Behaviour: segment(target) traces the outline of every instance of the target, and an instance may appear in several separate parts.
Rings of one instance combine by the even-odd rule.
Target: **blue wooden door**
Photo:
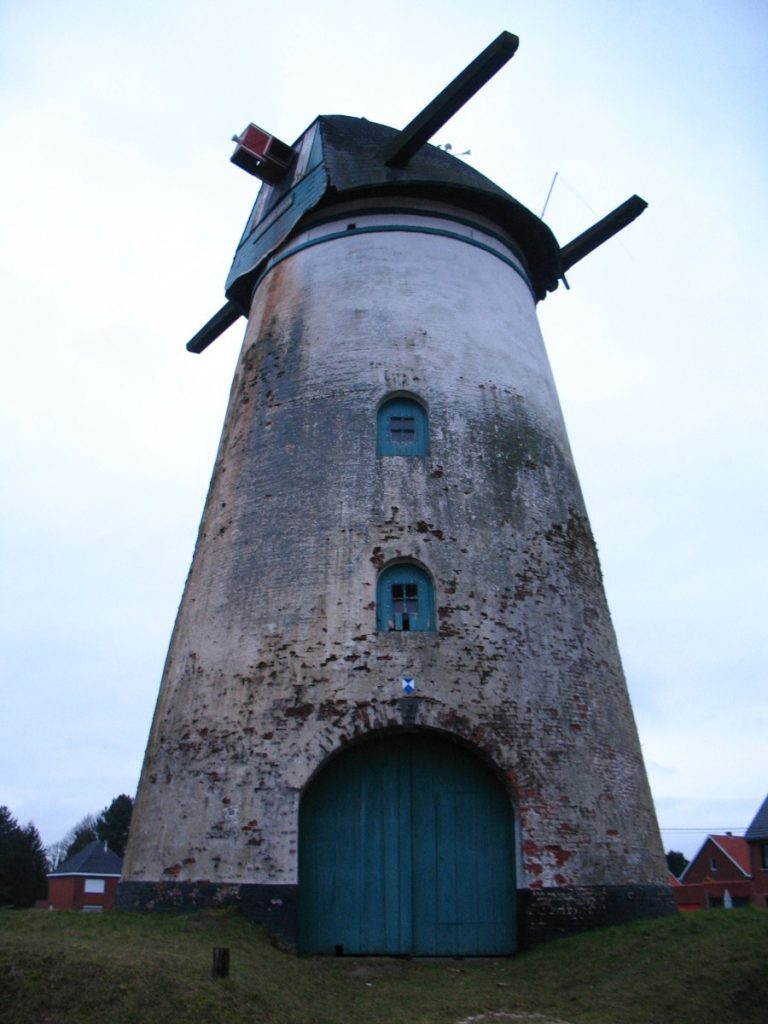
[[[503,788],[479,760],[460,747],[427,735],[407,734],[368,742],[329,762],[302,798],[300,825],[300,949],[320,953],[447,955],[499,955],[513,952],[516,946],[516,898],[512,813]]]

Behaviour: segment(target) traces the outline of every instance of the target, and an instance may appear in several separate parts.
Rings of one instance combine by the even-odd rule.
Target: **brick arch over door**
[[[367,740],[330,759],[310,783],[301,801],[299,833],[299,944],[303,952],[402,955],[504,955],[516,949],[516,892],[513,812],[503,786],[483,762],[470,751],[430,732],[405,732]]]

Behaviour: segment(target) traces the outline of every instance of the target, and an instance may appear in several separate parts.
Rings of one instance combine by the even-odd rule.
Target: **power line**
[[[698,827],[669,827],[659,826],[660,831],[669,832],[703,832],[712,833],[735,832],[745,832],[749,826],[720,826]]]

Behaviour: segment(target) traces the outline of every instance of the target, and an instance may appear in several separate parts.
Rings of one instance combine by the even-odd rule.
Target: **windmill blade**
[[[647,207],[648,203],[638,196],[634,195],[591,227],[561,248],[561,260],[564,273],[574,265],[638,217]]]
[[[386,165],[393,168],[403,168],[413,155],[488,81],[511,59],[519,45],[519,38],[505,30],[414,118],[392,141],[382,152],[381,157]]]
[[[193,337],[186,345],[187,351],[199,354],[239,319],[243,315],[239,308],[232,301],[228,301]]]

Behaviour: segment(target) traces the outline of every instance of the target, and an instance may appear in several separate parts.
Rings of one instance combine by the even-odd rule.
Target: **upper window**
[[[434,604],[432,583],[427,573],[418,566],[407,563],[400,563],[385,569],[379,577],[377,588],[377,631],[434,631]]]
[[[426,410],[417,400],[407,397],[395,397],[384,402],[379,408],[377,422],[377,455],[423,456],[428,454],[429,443],[428,432],[428,419]]]
[[[768,843],[762,843],[761,846],[761,868],[765,870],[768,869]]]
[[[99,893],[103,894],[105,891],[105,879],[87,878],[85,879],[84,890],[85,892],[94,894]]]

